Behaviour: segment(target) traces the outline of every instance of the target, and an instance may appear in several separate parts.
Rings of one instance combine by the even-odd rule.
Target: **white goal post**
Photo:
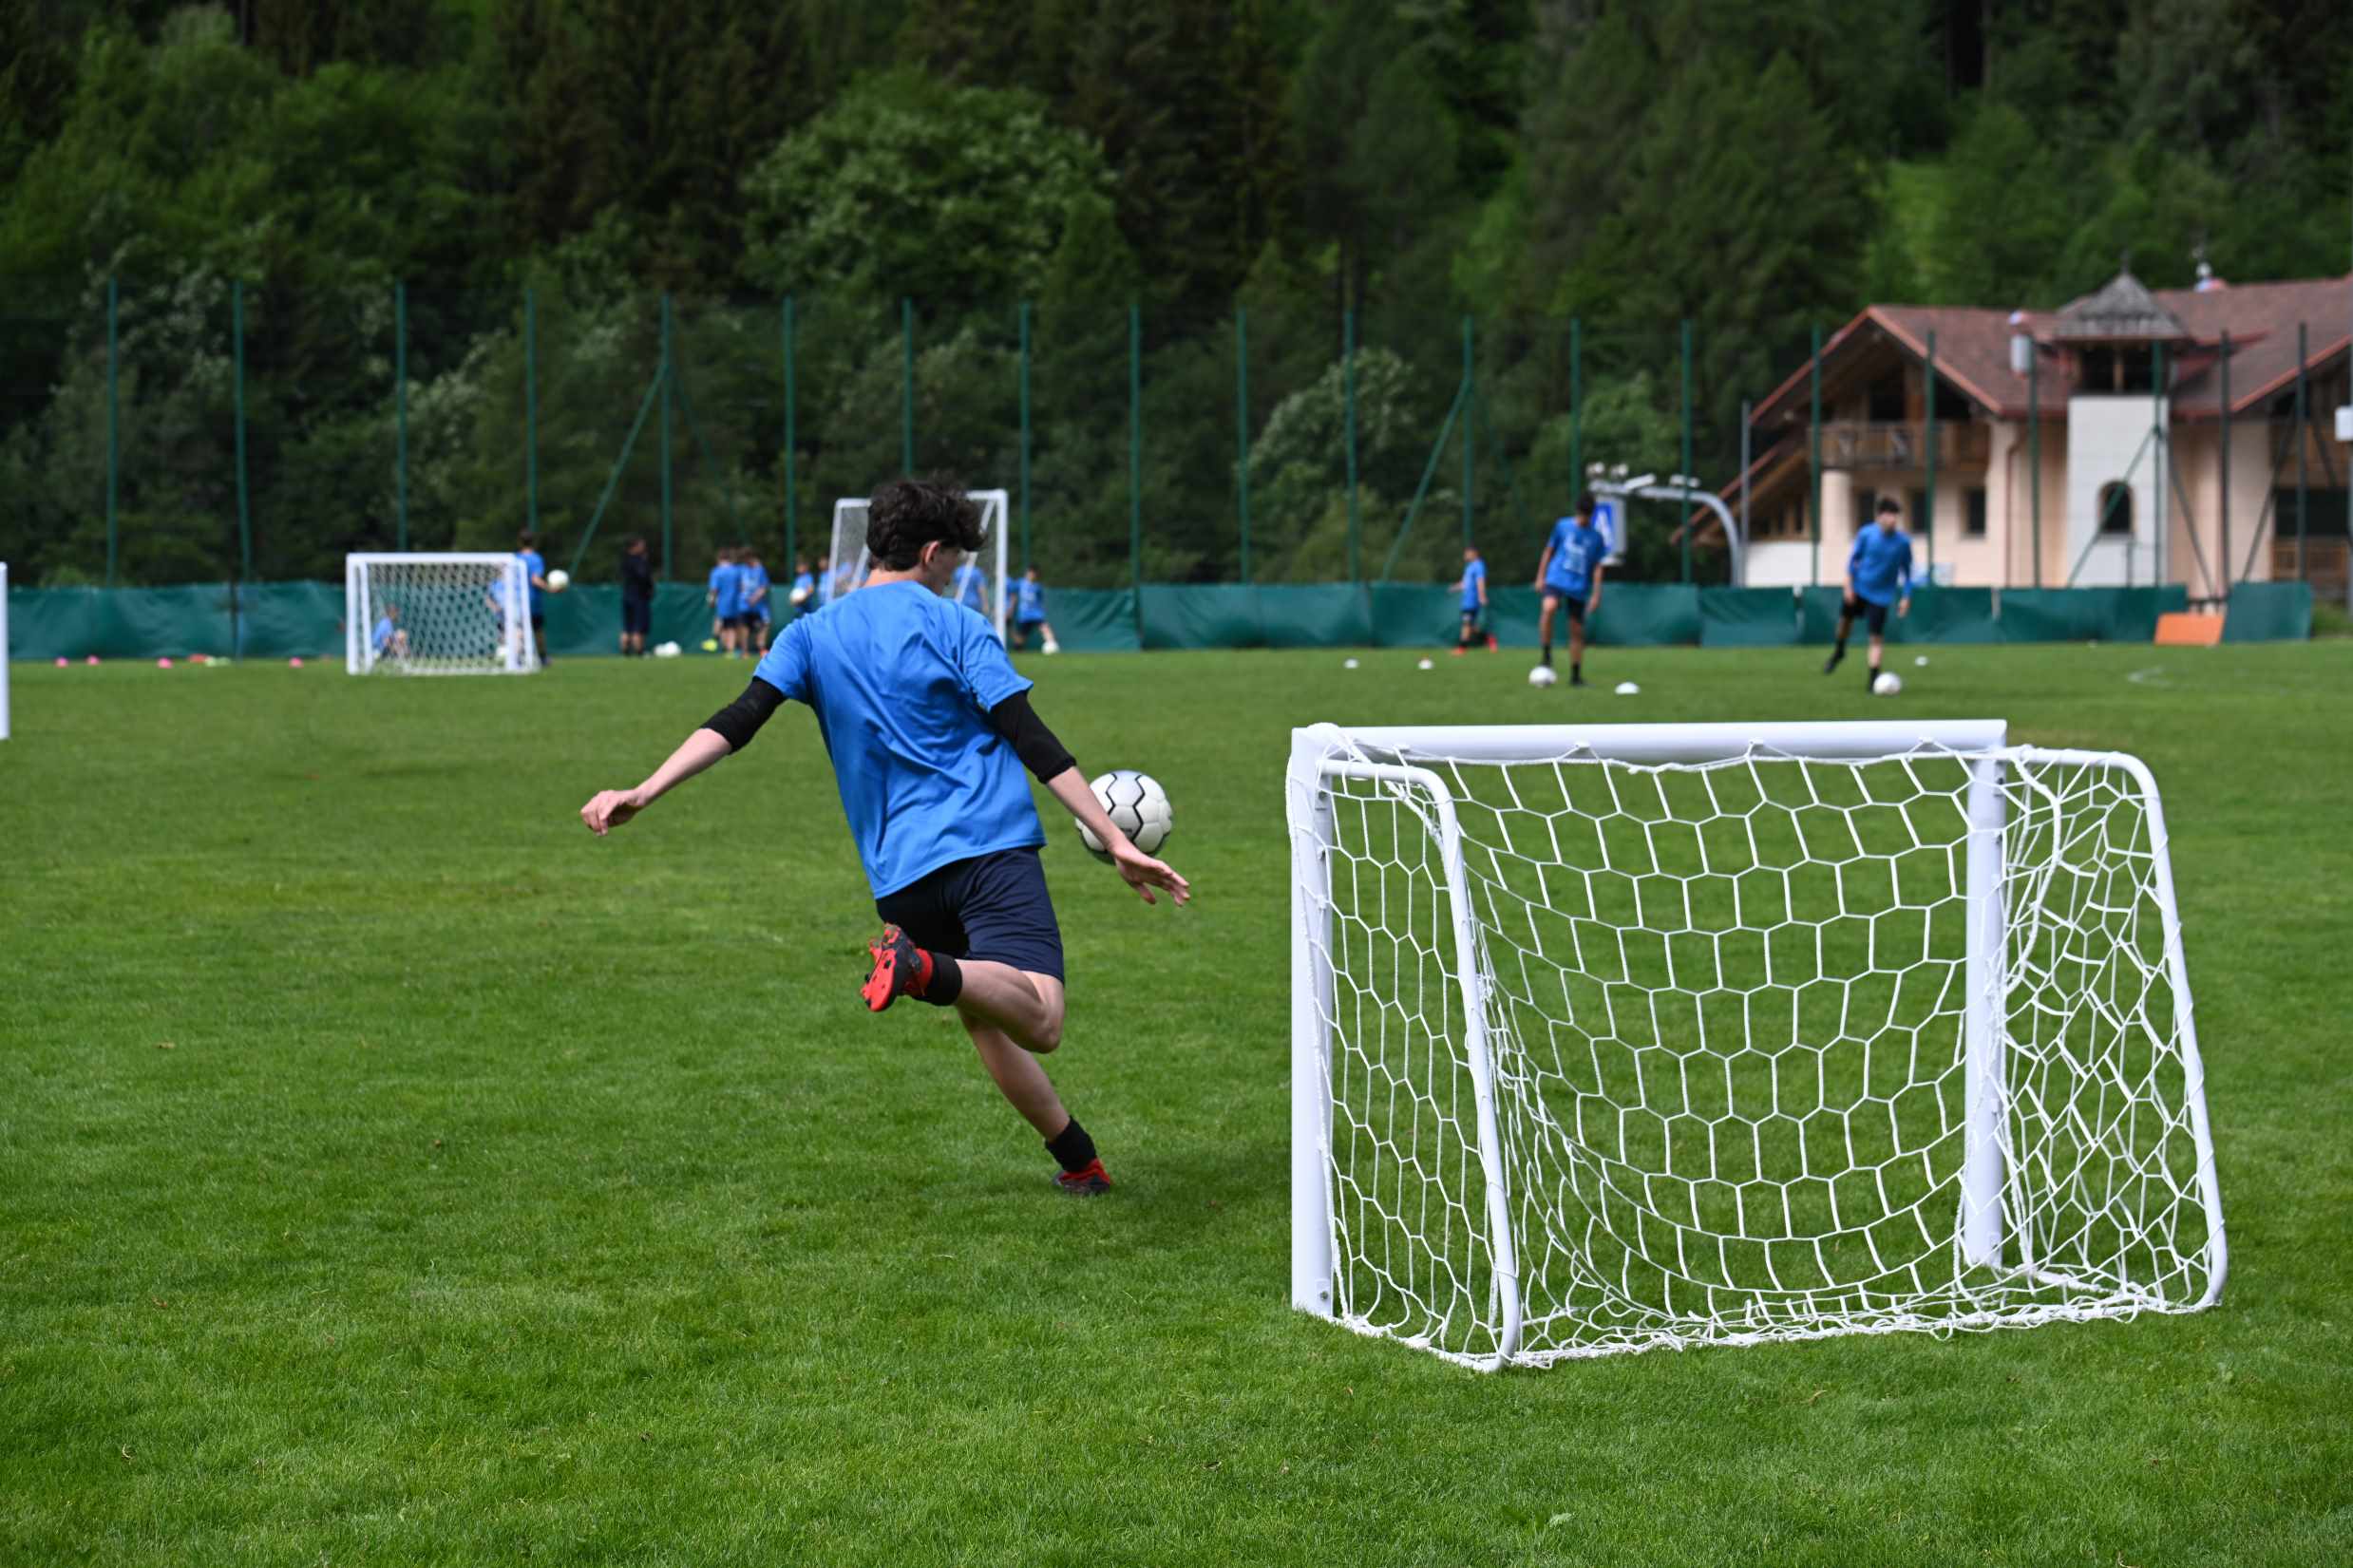
[[[2003,723],[1984,722],[1308,728],[1294,730],[1285,794],[1292,844],[1292,1301],[1296,1309],[1483,1369],[1639,1351],[1907,1330],[1944,1332],[2205,1308],[2219,1298],[2227,1269],[2225,1232],[2162,809],[2147,767],[2125,754],[2009,746]]]
[[[820,576],[816,593],[821,605],[863,584],[872,567],[866,545],[868,498],[855,497],[836,501],[826,569]],[[996,489],[968,491],[969,498],[980,507],[984,539],[979,551],[964,555],[964,561],[977,560],[994,576],[988,591],[989,615],[1000,643],[1006,640],[1009,621],[1007,521],[1009,502],[1008,491]]]
[[[530,590],[527,567],[520,556],[503,553],[443,552],[439,553],[356,553],[346,557],[346,604],[347,669],[350,673],[458,674],[527,673],[539,668],[536,641],[529,621]]]

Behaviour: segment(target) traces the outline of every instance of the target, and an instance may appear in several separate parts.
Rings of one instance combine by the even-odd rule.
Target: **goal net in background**
[[[2226,1272],[2224,1233],[2161,809],[2147,769],[2126,755],[2008,746],[2001,723],[1296,730],[1287,790],[1294,856],[1293,1303],[1300,1309],[1478,1366],[1892,1330],[1949,1331],[2198,1309],[2217,1300]]]
[[[532,672],[539,666],[528,618],[529,578],[521,557],[498,553],[350,554],[346,563],[347,670],[351,673],[467,674]]]
[[[818,600],[821,605],[863,584],[872,570],[865,538],[870,501],[863,498],[845,498],[836,501],[827,567],[817,586]],[[1001,642],[1006,640],[1009,616],[1007,550],[1008,493],[1002,490],[975,490],[967,494],[980,508],[984,538],[980,550],[963,555],[962,562],[977,562],[987,576],[988,614]]]

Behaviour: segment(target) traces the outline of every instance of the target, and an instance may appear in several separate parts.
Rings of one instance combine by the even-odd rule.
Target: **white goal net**
[[[971,490],[967,496],[980,508],[984,538],[980,550],[965,554],[958,565],[976,565],[980,570],[984,611],[1001,642],[1006,639],[1009,614],[1007,600],[1007,492],[1000,490]],[[820,605],[863,585],[872,569],[866,535],[869,502],[865,498],[845,498],[836,501],[827,562],[816,587]]]
[[[1293,861],[1293,1303],[1300,1309],[1483,1368],[1635,1351],[1903,1330],[1945,1332],[2204,1308],[2220,1296],[2225,1238],[2162,813],[2146,767],[2127,755],[2009,746],[2002,724],[1556,727],[1296,731],[1287,786]]]
[[[493,553],[350,554],[346,563],[347,668],[350,673],[391,672],[412,674],[524,673],[538,669],[536,645],[529,623],[529,581],[526,564],[517,556]]]

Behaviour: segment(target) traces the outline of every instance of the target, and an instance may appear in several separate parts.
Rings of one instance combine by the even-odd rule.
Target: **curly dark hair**
[[[866,545],[873,558],[889,571],[905,571],[917,565],[924,544],[939,540],[958,551],[975,551],[984,541],[979,509],[958,486],[939,482],[902,479],[885,483],[871,496]]]

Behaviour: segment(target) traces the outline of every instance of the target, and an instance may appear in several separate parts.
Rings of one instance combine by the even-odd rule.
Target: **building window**
[[[1867,417],[1872,423],[1902,423],[1907,416],[1906,378],[1900,368],[1881,378],[1870,387],[1867,395]]]
[[[1927,502],[1927,494],[1924,491],[1911,491],[1907,499],[1910,513],[1906,520],[1908,531],[1926,534],[1933,533],[1933,517]]]
[[[1878,499],[1876,492],[1869,489],[1857,489],[1854,493],[1854,532],[1858,537],[1872,525]]]
[[[1970,487],[1964,492],[1966,504],[1964,530],[1966,538],[1983,538],[1987,532],[1987,491],[1981,487]]]
[[[2134,532],[2134,502],[2131,488],[2121,481],[2113,481],[2100,487],[2097,500],[2098,532],[2103,535],[2131,536]]]

